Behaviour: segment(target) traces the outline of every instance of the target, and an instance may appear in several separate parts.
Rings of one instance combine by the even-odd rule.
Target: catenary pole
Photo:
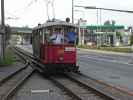
[[[4,0],[1,0],[1,23],[0,36],[0,61],[3,61],[4,60],[5,52],[5,24],[4,19],[5,21],[4,16]]]
[[[74,23],[74,0],[72,0],[72,23]]]

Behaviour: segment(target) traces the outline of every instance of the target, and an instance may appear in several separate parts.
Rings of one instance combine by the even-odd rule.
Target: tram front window
[[[51,35],[50,33],[49,38],[50,41],[49,42],[53,44],[75,44],[76,38],[76,31],[75,33],[74,29],[71,29],[68,31],[60,29],[57,29],[53,30],[51,33],[50,31]]]
[[[50,37],[51,42],[54,44],[63,44],[64,41],[64,37],[62,33],[57,30],[55,30]]]

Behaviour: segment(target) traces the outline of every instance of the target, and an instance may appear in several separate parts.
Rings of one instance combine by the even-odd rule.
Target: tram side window
[[[45,39],[47,43],[48,43],[52,42],[50,40],[50,30],[46,30],[45,35]]]
[[[50,33],[48,29],[43,29],[42,34],[43,34],[42,37],[43,44],[46,44],[50,42],[49,36],[49,32]]]
[[[40,38],[40,42],[43,43],[43,30],[39,30]]]
[[[43,33],[42,38],[42,39],[44,45],[47,41],[47,33],[46,29],[42,29],[42,35]]]

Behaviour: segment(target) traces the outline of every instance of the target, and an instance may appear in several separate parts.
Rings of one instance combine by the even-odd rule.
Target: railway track
[[[33,67],[38,70],[40,71],[38,72],[42,72],[45,71],[44,66],[41,62],[40,64],[40,59],[35,58],[31,53],[27,52],[25,52],[25,51],[20,49],[20,48],[15,47],[11,49],[16,53],[14,54],[17,54],[24,62],[28,62],[32,65],[38,66],[37,67]]]
[[[10,100],[10,97],[14,95],[18,88],[31,76],[34,71],[34,69],[32,69],[29,65],[28,63],[25,67],[14,73],[3,80],[0,84],[0,100]]]
[[[70,96],[66,94],[67,93],[63,91],[59,88],[52,82],[48,78],[44,77],[39,73],[38,72],[34,72],[31,77],[27,80],[15,94],[11,99],[12,100],[73,100]]]
[[[77,100],[115,100],[110,97],[105,95],[104,95],[97,91],[96,91],[93,89],[89,87],[85,87],[87,86],[82,83],[76,81],[69,77],[63,75],[64,77],[59,76],[58,78],[58,76],[54,77],[50,77],[50,81],[51,79],[57,86],[61,88],[65,91],[66,91],[66,93],[74,99]]]
[[[52,82],[65,91],[66,91],[66,93],[74,99],[77,100],[132,100],[133,96],[132,96],[127,93],[115,88],[110,86],[105,83],[103,83],[89,77],[87,77],[83,75],[80,73],[66,73],[60,76],[50,76],[49,78]],[[42,65],[42,64],[35,60],[37,58],[32,57],[32,55],[30,54],[25,53],[27,52],[21,51],[20,51],[21,50],[16,48],[18,53],[19,52],[25,57],[28,57],[31,62],[36,64],[36,65],[40,66],[39,69],[45,66]]]

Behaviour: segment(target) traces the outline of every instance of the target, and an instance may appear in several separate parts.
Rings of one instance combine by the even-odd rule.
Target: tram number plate
[[[65,51],[75,51],[75,48],[73,47],[65,47]]]

